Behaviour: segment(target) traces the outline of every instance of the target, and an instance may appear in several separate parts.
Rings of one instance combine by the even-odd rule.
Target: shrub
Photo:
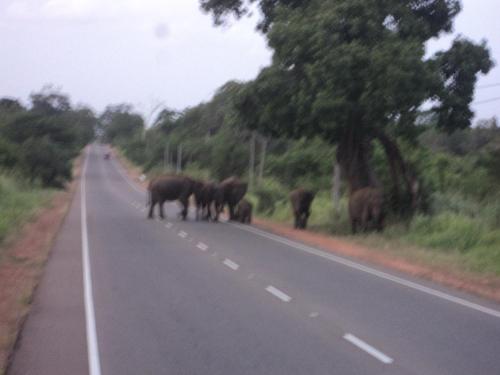
[[[286,193],[286,189],[276,180],[269,178],[264,178],[259,185],[255,188],[253,192],[257,199],[257,205],[256,210],[260,213],[271,215],[279,204],[285,202],[288,198]]]

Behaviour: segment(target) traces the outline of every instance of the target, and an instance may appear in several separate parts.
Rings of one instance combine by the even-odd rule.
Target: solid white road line
[[[281,300],[285,302],[290,302],[292,298],[283,292],[271,285],[269,285],[266,289],[268,292]]]
[[[368,344],[355,336],[349,333],[342,337],[349,342],[377,359],[382,362],[386,364],[391,364],[394,360]]]
[[[235,271],[239,269],[239,265],[236,263],[227,258],[223,261],[223,264]]]
[[[208,248],[209,247],[205,244],[201,242],[198,242],[197,247],[199,249],[203,251],[206,251]]]
[[[332,254],[299,243],[249,226],[245,226],[234,223],[230,223],[235,227],[275,241],[286,245],[296,249],[346,266],[396,283],[407,287],[439,298],[489,315],[500,319],[500,311],[492,309],[450,294],[436,290],[402,278],[380,271]]]
[[[187,237],[187,233],[183,231],[179,231],[181,232],[178,232],[178,236],[182,237],[180,238],[185,238]]]
[[[122,169],[120,165],[118,165],[116,161],[113,160],[112,163],[115,167],[115,168],[119,173],[121,176],[128,184],[130,186],[135,190],[141,193],[147,192],[145,191],[147,190],[141,187],[142,188],[140,188],[135,185],[131,182],[129,180],[125,173]]]
[[[84,289],[84,297],[86,328],[87,344],[89,373],[91,375],[101,375],[99,352],[98,347],[93,297],[90,260],[89,255],[87,220],[85,177],[88,163],[89,151],[87,150],[80,183],[81,207],[81,222],[82,244],[83,277]]]

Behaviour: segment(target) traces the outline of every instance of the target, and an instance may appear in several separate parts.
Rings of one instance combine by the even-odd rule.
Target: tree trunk
[[[179,145],[177,149],[177,161],[176,172],[179,173],[182,171],[182,144],[179,144]]]
[[[359,189],[370,186],[378,186],[379,184],[376,178],[370,163],[371,159],[371,138],[364,133],[351,128],[346,131],[339,144],[337,150],[337,161],[341,168],[341,173],[345,177],[348,184],[350,194]]]
[[[411,208],[413,211],[416,207],[418,196],[418,183],[415,176],[406,163],[403,158],[396,142],[392,140],[384,133],[378,130],[375,135],[382,145],[384,149],[391,168],[391,173],[393,181],[393,197],[395,206],[401,214],[405,213],[406,208],[400,193],[399,184],[399,175],[403,176],[403,183],[405,184],[406,190],[409,195]]]
[[[340,200],[341,170],[340,166],[338,162],[334,162],[333,167],[332,186],[332,190],[331,192],[332,196],[332,200],[335,212],[338,216],[340,212]]]
[[[251,134],[250,145],[249,168],[249,187],[251,190],[254,186],[255,166],[255,152],[256,134],[253,130]]]
[[[264,170],[266,153],[267,149],[267,138],[263,138],[261,142],[261,154],[259,164],[258,181],[259,185],[262,182]]]

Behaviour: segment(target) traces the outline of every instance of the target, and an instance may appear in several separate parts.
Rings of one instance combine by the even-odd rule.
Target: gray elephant
[[[236,206],[244,196],[246,194],[248,185],[244,182],[243,182],[238,178],[233,176],[224,180],[216,186],[214,197],[215,207],[215,221],[217,221],[220,214],[223,210],[225,205],[227,204],[229,208],[229,220],[235,220],[235,208]]]
[[[298,188],[290,193],[289,195],[294,215],[294,228],[299,229],[305,229],[307,225],[307,221],[310,215],[310,207],[315,195],[313,192],[302,188]]]
[[[249,201],[243,198],[238,204],[236,207],[235,214],[235,220],[245,224],[250,224],[252,220],[252,216],[253,206]]]
[[[383,200],[383,195],[380,189],[373,187],[365,187],[352,192],[349,199],[349,211],[352,231],[353,235],[357,232],[358,226],[364,231],[375,229],[380,232],[383,228],[384,221]]]
[[[199,181],[195,181],[194,194],[196,206],[196,219],[199,220],[201,215],[201,219],[210,220],[212,217],[211,208],[214,198],[216,188],[216,184],[213,182]]]
[[[149,197],[149,206],[150,204],[148,218],[153,218],[153,213],[154,207],[157,203],[159,206],[159,214],[162,220],[164,218],[163,205],[165,201],[173,201],[177,200],[184,206],[181,213],[183,220],[186,220],[189,202],[189,198],[194,190],[195,181],[187,176],[171,175],[164,175],[166,176],[161,176],[154,179],[150,182],[148,187]]]

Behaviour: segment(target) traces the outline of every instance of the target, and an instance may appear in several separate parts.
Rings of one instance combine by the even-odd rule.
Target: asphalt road
[[[104,146],[91,146],[82,183],[59,235],[8,374],[274,374],[425,374],[445,375],[500,374],[500,306],[432,284],[334,256],[251,227],[225,223],[185,222],[179,221],[176,203],[169,204],[166,221],[146,220],[146,194],[129,180],[115,160],[103,160]]]

